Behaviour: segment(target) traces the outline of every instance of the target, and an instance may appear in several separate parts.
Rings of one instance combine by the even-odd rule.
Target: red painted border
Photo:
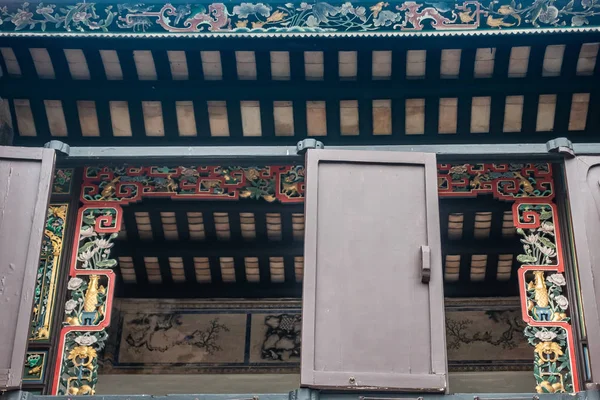
[[[530,271],[540,270],[545,271],[554,271],[558,273],[564,273],[563,251],[558,217],[557,206],[549,200],[544,198],[524,198],[516,201],[512,206],[513,214],[513,221],[516,228],[529,229],[536,229],[541,225],[536,212],[527,212],[522,215],[528,220],[524,223],[519,221],[518,207],[522,204],[543,204],[548,205],[552,208],[554,229],[557,249],[557,264],[549,266],[545,265],[522,265],[518,272],[518,276],[522,316],[523,321],[532,326],[547,327],[562,327],[567,333],[567,341],[573,386],[573,392],[581,391],[578,369],[576,362],[575,351],[575,346],[572,327],[569,322],[545,322],[535,321],[529,314],[527,307],[527,291],[525,278],[525,274]]]
[[[249,181],[245,174],[239,170],[234,171],[240,178],[240,182],[236,184],[227,183],[222,176],[211,176],[219,166],[195,167],[210,176],[201,176],[196,184],[183,184],[182,189],[197,191],[196,193],[184,194],[169,192],[151,192],[145,191],[145,186],[139,182],[129,182],[123,183],[119,182],[115,183],[116,192],[121,196],[117,199],[108,201],[97,201],[84,199],[84,194],[93,195],[99,194],[99,182],[114,180],[114,173],[106,167],[94,178],[87,177],[87,167],[84,173],[84,177],[81,190],[80,201],[85,204],[97,204],[101,203],[124,204],[136,203],[145,198],[163,198],[178,199],[232,201],[240,200],[239,190],[247,186]],[[261,174],[261,178],[272,179],[276,182],[275,198],[283,203],[295,204],[304,202],[304,197],[288,197],[281,192],[281,175],[286,173],[293,169],[296,165],[279,166],[265,166],[261,168],[269,168],[270,172],[268,176]],[[157,178],[167,178],[169,175],[174,178],[179,178],[183,176],[183,167],[175,167],[176,172],[171,174],[165,173],[153,172],[153,166],[148,167],[126,167],[126,175],[134,177],[149,174]],[[226,194],[203,193],[199,189],[200,180],[220,181],[224,187],[233,192]],[[130,197],[126,197],[132,194],[131,186],[137,187],[137,195]],[[299,183],[300,192],[304,193],[305,183]],[[93,189],[87,193],[86,193],[86,189]]]
[[[77,255],[79,246],[82,224],[82,218],[85,211],[90,209],[107,208],[111,208],[116,211],[114,223],[114,227],[106,228],[101,226],[106,223],[112,225],[114,219],[109,216],[101,216],[96,219],[96,224],[93,231],[104,234],[117,233],[121,230],[122,216],[122,209],[118,203],[110,202],[95,202],[92,204],[81,206],[78,212],[76,230],[74,237],[74,244],[72,248],[72,252],[71,263],[69,271],[69,278],[86,275],[101,275],[108,278],[104,318],[98,325],[90,326],[66,326],[61,329],[56,362],[55,361],[54,379],[51,394],[57,395],[59,385],[62,373],[62,366],[66,337],[69,332],[77,331],[86,332],[96,332],[107,328],[110,324],[112,309],[112,304],[114,293],[115,274],[113,270],[109,269],[77,269]]]

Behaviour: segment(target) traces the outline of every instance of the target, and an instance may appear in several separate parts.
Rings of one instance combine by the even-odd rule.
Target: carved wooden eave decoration
[[[181,2],[149,4],[94,2],[51,4],[53,3],[16,3],[0,7],[0,36],[44,36],[159,37],[170,36],[193,37],[203,36],[258,37],[346,36],[483,35],[585,31],[597,31],[600,27],[600,6],[596,0],[559,0],[439,1],[433,2],[395,1],[347,2],[336,0],[328,2],[244,2],[239,0],[225,3],[220,2],[199,4]]]

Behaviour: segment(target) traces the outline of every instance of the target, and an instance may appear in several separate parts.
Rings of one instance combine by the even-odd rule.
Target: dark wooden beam
[[[175,256],[218,257],[236,257],[281,256],[291,255],[300,256],[303,254],[303,242],[294,242],[290,243],[260,240],[250,242],[246,241],[220,241],[214,240],[181,242],[183,241],[164,241],[160,242],[144,241],[132,241],[128,240],[125,242],[119,242],[118,253],[121,256],[141,255],[148,257]]]
[[[187,214],[184,210],[178,209],[175,211],[175,215],[177,227],[178,237],[180,241],[186,241],[190,240],[189,222],[188,221]]]
[[[270,261],[268,256],[260,256],[262,257],[258,257],[259,267],[259,273],[260,283],[264,285],[269,285],[273,282],[271,282]]]
[[[485,275],[485,282],[492,282],[496,281],[498,269],[499,254],[493,253],[487,255],[487,261]]]
[[[294,256],[284,256],[284,270],[285,282],[291,283],[290,282],[296,283],[295,270],[295,261]]]
[[[302,287],[300,283],[286,283],[263,285],[262,283],[200,284],[179,283],[167,284],[124,284],[122,290],[122,297],[127,298],[164,298],[171,299],[194,298],[246,298],[250,299],[269,298],[300,298],[302,295]]]
[[[209,256],[208,259],[211,277],[211,283],[217,285],[221,284],[223,283],[222,279],[222,275],[220,263],[220,258],[216,256]]]
[[[234,268],[236,283],[238,284],[242,284],[247,282],[246,272],[245,267],[245,261],[244,257],[242,257],[236,256],[238,257],[234,257]]]
[[[512,209],[512,203],[495,199],[491,195],[481,195],[475,198],[464,198],[440,197],[439,203],[440,207],[440,213],[452,213],[475,212],[507,211]]]
[[[207,211],[214,212],[250,212],[254,213],[261,212],[271,212],[275,213],[279,212],[302,213],[304,209],[304,204],[289,204],[277,202],[270,203],[260,200],[248,200],[244,199],[236,201],[221,201],[207,200],[195,201],[175,199],[176,200],[167,199],[149,198],[140,203],[129,206],[136,211],[141,211],[148,212],[157,210],[164,211],[181,211],[186,212],[190,211],[201,212]]]
[[[202,211],[203,223],[204,228],[205,236],[207,240],[217,240],[216,233],[216,228],[215,224],[213,211]]]
[[[184,271],[186,282],[190,283],[192,284],[197,282],[193,257],[182,257],[184,266]]]
[[[496,254],[520,254],[523,250],[522,245],[517,238],[501,239],[496,240],[486,239],[475,239],[463,236],[463,239],[459,240],[445,240],[442,245],[443,254],[454,255],[482,255],[495,253]]]
[[[468,282],[444,283],[444,293],[445,297],[453,298],[468,297],[504,297],[519,296],[519,289],[517,283],[511,281],[497,282]]]
[[[32,79],[8,78],[3,80],[3,84],[0,88],[0,96],[15,98],[27,98],[36,97],[54,99],[90,100],[95,99],[128,101],[195,100],[235,101],[248,100],[252,101],[277,100],[298,101],[334,99],[382,99],[421,98],[433,96],[444,97],[456,97],[467,94],[474,96],[490,96],[495,94],[514,95],[528,95],[596,92],[600,90],[600,82],[589,76],[576,76],[568,80],[558,77],[519,78],[477,79],[444,79],[444,85],[435,84],[435,81],[414,79],[407,80],[331,81],[276,80],[264,81],[253,80],[193,81],[189,80],[159,81],[136,80],[135,64],[126,66],[134,61],[132,56],[123,56],[122,65],[125,81],[104,81],[86,80],[65,82],[48,79]]]
[[[164,284],[168,284],[173,283],[173,279],[169,261],[168,257],[158,257],[158,261],[162,280],[163,285]]]
[[[188,67],[188,76],[189,80],[200,80],[200,81],[204,80],[204,74],[202,62],[201,57],[201,53],[198,51],[185,51],[186,62]]]

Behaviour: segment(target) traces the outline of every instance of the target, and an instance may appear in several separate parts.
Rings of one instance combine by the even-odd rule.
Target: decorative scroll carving
[[[30,341],[44,341],[49,340],[55,301],[56,287],[63,243],[63,238],[65,226],[66,216],[68,208],[68,204],[50,204],[48,211],[46,225],[43,238],[40,258],[34,295],[34,304],[32,314]]]
[[[60,395],[93,394],[97,378],[97,356],[107,338],[105,330],[110,320],[114,273],[110,270],[117,262],[109,257],[112,242],[121,225],[121,205],[136,202],[145,197],[154,197],[227,200],[254,199],[292,203],[304,201],[304,168],[300,166],[246,167],[210,167],[156,167],[86,168],[81,198],[85,205],[80,209],[75,247],[77,251],[72,255],[67,312],[59,349],[62,359],[58,360],[53,392]],[[568,308],[569,302],[562,287],[564,266],[555,206],[552,202],[555,193],[550,164],[486,164],[438,165],[438,179],[440,197],[474,197],[480,194],[490,194],[500,200],[513,201],[513,219],[524,246],[524,253],[517,258],[522,265],[519,275],[523,321],[529,326],[524,330],[529,342],[535,348],[535,373],[538,393],[580,391],[573,354],[574,345]],[[288,340],[289,327],[269,335],[272,340]],[[263,357],[278,358],[280,354],[271,352],[271,346],[263,346]]]
[[[209,166],[203,167],[154,167],[137,167],[103,168],[89,167],[85,169],[81,200],[85,203],[101,201],[119,202],[125,204],[139,201],[144,197],[162,197],[182,199],[210,199],[214,200],[263,199],[269,202],[278,201],[285,203],[295,203],[302,202],[304,197],[304,166],[236,167]]]
[[[513,219],[524,248],[524,254],[518,256],[518,260],[522,265],[519,271],[519,278],[523,318],[528,324],[525,334],[530,344],[535,347],[534,374],[537,382],[536,391],[540,393],[571,392],[579,390],[574,354],[574,344],[570,322],[569,302],[565,288],[567,283],[563,274],[564,268],[556,205],[544,199],[520,199],[513,206]]]
[[[53,181],[52,192],[53,195],[63,195],[71,193],[71,187],[74,170],[70,169],[59,168],[55,170],[54,179]]]
[[[514,201],[519,198],[546,198],[550,199],[554,197],[554,187],[550,165],[546,163],[534,164],[466,164],[458,165],[438,164],[438,185],[439,195],[445,197],[475,197],[480,194],[490,193],[497,199]]]
[[[546,163],[529,163],[525,164],[464,164],[458,165],[438,164],[438,188],[440,197],[475,197],[481,194],[491,194],[496,199],[513,202],[513,219],[525,251],[516,258],[520,264],[519,279],[522,317],[527,325],[524,332],[530,345],[534,346],[536,387],[537,393],[575,392],[580,390],[574,355],[574,344],[569,313],[569,301],[566,295],[563,258],[556,205],[552,202],[555,194],[551,166]]]
[[[234,34],[248,36],[293,34],[299,36],[324,34],[328,35],[361,34],[383,35],[406,34],[417,32],[456,34],[499,33],[519,30],[560,31],[583,27],[595,31],[600,24],[600,14],[596,0],[556,3],[552,0],[538,0],[534,2],[507,0],[492,3],[469,0],[457,3],[404,1],[375,2],[358,4],[338,0],[331,2],[306,2],[294,1],[280,4],[256,2],[210,3],[201,4],[185,3],[158,3],[154,4],[134,3],[111,3],[101,4],[80,2],[58,6],[44,3],[30,4],[25,2],[0,8],[1,25],[0,30],[7,33],[34,33],[79,35],[93,32],[107,35],[156,34]]]
[[[105,330],[109,323],[114,287],[114,274],[111,269],[118,263],[110,257],[112,242],[121,227],[122,210],[117,204],[99,202],[93,206],[84,206],[79,209],[74,249],[71,262],[68,299],[65,305],[65,320],[59,344],[56,372],[52,393],[56,395],[89,395],[94,394],[98,370],[98,353],[103,347],[108,336]]]

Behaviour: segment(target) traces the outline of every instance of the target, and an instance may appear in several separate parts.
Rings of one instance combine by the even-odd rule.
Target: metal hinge
[[[324,145],[322,142],[318,141],[315,139],[305,139],[303,140],[298,142],[296,146],[296,153],[300,155],[304,154],[307,150],[312,149],[324,149]]]
[[[546,143],[546,147],[548,152],[554,152],[567,155],[571,157],[575,157],[575,154],[573,148],[572,142],[566,138],[562,137],[551,140]]]
[[[66,156],[69,156],[70,152],[70,146],[67,144],[63,142],[57,140],[53,140],[44,144],[44,148],[48,148],[53,149],[60,153],[61,153]]]

